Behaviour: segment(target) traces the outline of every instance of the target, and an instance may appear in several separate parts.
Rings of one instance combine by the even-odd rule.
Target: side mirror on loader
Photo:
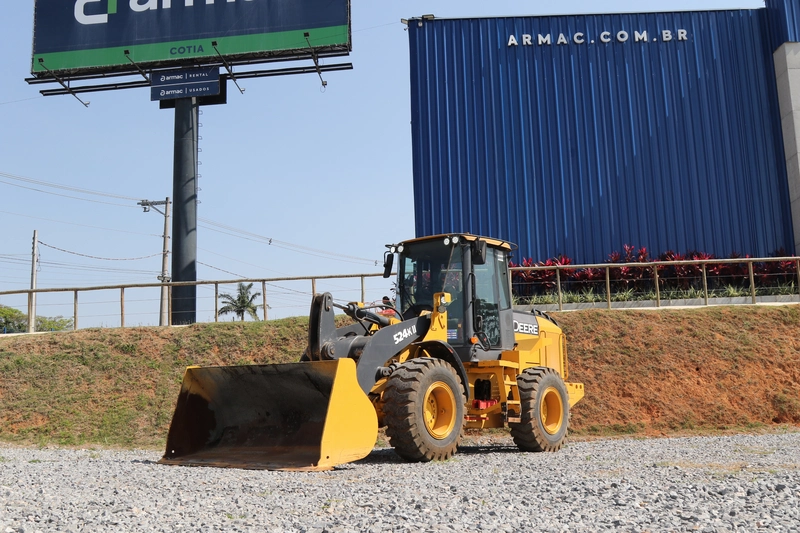
[[[486,241],[482,239],[477,239],[479,240],[474,241],[472,247],[472,261],[474,265],[483,265],[486,263],[487,251],[487,245]]]
[[[394,254],[387,250],[384,255],[384,269],[383,278],[388,278],[391,276],[391,272],[393,267]]]

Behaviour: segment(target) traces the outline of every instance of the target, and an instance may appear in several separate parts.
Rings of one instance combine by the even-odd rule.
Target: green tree
[[[257,311],[260,305],[254,304],[254,300],[262,295],[259,291],[251,294],[253,283],[246,284],[239,282],[236,296],[224,293],[219,297],[225,305],[218,310],[220,315],[231,313],[235,314],[243,322],[246,314],[249,314],[254,320],[258,320]]]
[[[27,331],[27,315],[20,311],[14,308],[0,305],[0,333],[5,332],[11,333],[14,332],[23,332]]]
[[[62,316],[52,317],[36,316],[36,323],[35,327],[37,332],[50,331],[64,331],[73,329],[73,318],[66,318]]]
[[[11,307],[0,305],[0,333],[16,333],[27,332],[28,328],[28,316],[23,312]],[[35,331],[39,332],[50,331],[63,331],[73,329],[73,319],[60,316],[54,317],[37,316],[35,323]]]

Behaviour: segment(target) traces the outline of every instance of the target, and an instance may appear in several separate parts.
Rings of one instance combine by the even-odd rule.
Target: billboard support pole
[[[305,32],[304,37],[311,51],[311,57],[314,63],[316,70],[321,82],[322,87],[326,89],[327,83],[322,77],[322,70],[321,70],[317,54],[316,53],[311,45],[309,38],[309,32]]]
[[[240,92],[240,94],[244,94],[245,90],[239,86],[238,82],[234,74],[233,70],[225,58],[220,52],[217,47],[217,41],[212,41],[212,46],[215,51],[222,62],[224,66],[228,73],[229,77],[234,83]]]
[[[90,101],[85,102],[71,89],[68,83],[63,80],[57,75],[46,67],[42,58],[39,58],[39,63],[43,69],[55,79],[63,88],[67,93],[72,95],[75,98],[83,105],[88,108],[90,104]]]
[[[172,282],[197,281],[196,267],[197,257],[197,187],[199,106],[196,98],[180,98],[175,101],[175,133],[173,177],[173,202],[174,210],[172,224],[173,228]],[[174,286],[172,292],[171,324],[176,325],[192,324],[196,322],[196,286]]]
[[[124,52],[125,56],[131,64],[135,67],[145,80],[149,83],[151,82],[150,78],[142,68],[137,64],[135,62],[130,56],[130,51],[126,49]]]

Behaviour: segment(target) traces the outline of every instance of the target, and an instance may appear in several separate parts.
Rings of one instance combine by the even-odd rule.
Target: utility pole
[[[152,202],[148,200],[143,200],[137,203],[143,207],[144,212],[149,212],[151,208],[164,216],[163,250],[162,265],[162,272],[157,279],[163,283],[171,281],[168,270],[170,205],[171,205],[169,196],[165,201],[158,201]],[[164,326],[169,325],[168,308],[168,287],[162,284],[161,293],[159,326]],[[164,206],[163,212],[156,206]]]
[[[31,290],[35,290],[37,287],[37,272],[39,260],[38,253],[38,230],[34,230],[33,236],[32,255],[31,286]],[[30,292],[28,299],[28,333],[32,333],[35,331],[36,303],[36,293]]]

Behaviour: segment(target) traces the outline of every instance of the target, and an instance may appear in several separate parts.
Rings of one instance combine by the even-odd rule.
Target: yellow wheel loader
[[[583,383],[569,383],[565,336],[554,320],[543,312],[523,313],[512,309],[509,268],[510,242],[466,234],[424,237],[389,246],[384,258],[385,277],[390,277],[397,254],[396,304],[336,303],[329,293],[314,295],[310,312],[308,346],[299,363],[286,364],[187,368],[167,439],[166,452],[160,463],[284,470],[323,470],[367,456],[375,445],[379,427],[385,426],[390,444],[401,457],[410,461],[446,460],[455,453],[466,428],[509,428],[515,444],[523,451],[557,451],[566,440],[570,408],[584,396]],[[352,318],[355,324],[337,328],[333,319],[337,309]]]

